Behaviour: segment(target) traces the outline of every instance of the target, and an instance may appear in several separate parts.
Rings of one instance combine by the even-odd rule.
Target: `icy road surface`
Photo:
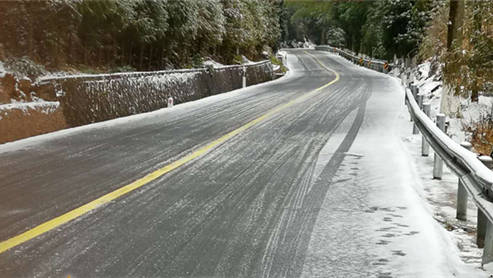
[[[337,56],[312,50],[290,50],[288,60],[292,72],[283,79],[154,112],[41,136],[0,146],[0,242],[4,242],[53,218],[77,208],[169,164],[278,107],[337,79],[336,75],[325,67],[335,70],[341,79],[300,102],[280,110],[192,161],[109,203],[0,254],[0,277],[205,277],[453,277],[483,277],[483,272],[464,266],[446,233],[432,218],[428,206],[417,193],[420,181],[401,140],[402,129],[409,125],[403,104],[403,92],[395,79],[351,64]]]

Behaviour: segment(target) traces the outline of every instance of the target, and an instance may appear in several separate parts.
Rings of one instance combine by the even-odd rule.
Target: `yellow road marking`
[[[310,92],[272,109],[265,114],[232,131],[191,153],[141,178],[116,190],[102,196],[88,203],[57,217],[47,221],[25,232],[4,241],[0,242],[0,254],[12,248],[54,229],[59,226],[77,218],[124,195],[141,187],[171,171],[205,154],[215,147],[221,144],[242,132],[277,113],[282,110],[305,100],[321,90],[333,84],[339,80],[339,74],[335,71],[325,66],[313,55],[305,51],[309,55],[313,57],[323,68],[334,73],[336,78],[330,82]]]

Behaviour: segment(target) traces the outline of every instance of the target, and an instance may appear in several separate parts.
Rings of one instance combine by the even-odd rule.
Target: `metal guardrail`
[[[377,59],[373,59],[366,57],[356,55],[348,50],[341,49],[328,45],[321,45],[319,46],[315,46],[315,49],[318,50],[327,51],[335,53],[347,59],[354,63],[380,72],[387,73],[392,69],[393,65],[388,63],[385,61]]]
[[[419,94],[419,90],[416,86],[411,84],[410,88],[406,88],[405,98],[405,102],[409,110],[414,126],[422,133],[422,155],[427,157],[427,151],[426,144],[429,144],[435,152],[434,178],[441,178],[441,160],[455,173],[459,179],[457,198],[457,218],[461,220],[466,220],[467,214],[467,205],[468,195],[473,200],[478,209],[477,234],[476,240],[478,247],[484,247],[482,261],[482,265],[493,262],[493,173],[493,161],[491,157],[487,156],[478,156],[470,151],[471,144],[466,142],[459,145],[455,142],[443,131],[445,116],[442,114],[437,115],[437,120],[435,124],[428,116],[429,112],[429,103],[423,103],[423,96]]]
[[[445,126],[445,115],[441,114],[437,115],[436,123],[429,118],[430,104],[424,102],[424,96],[419,94],[419,88],[413,84],[406,84],[401,77],[403,85],[407,85],[405,96],[405,103],[408,108],[411,118],[414,123],[413,134],[422,133],[422,143],[421,148],[422,156],[428,156],[430,145],[435,153],[433,175],[434,179],[441,179],[443,162],[450,168],[459,179],[457,197],[457,210],[456,219],[467,220],[467,208],[468,196],[472,199],[478,209],[477,218],[476,242],[479,248],[483,248],[482,265],[493,262],[493,158],[486,156],[478,156],[470,151],[472,145],[467,142],[457,144],[444,132]],[[314,49],[329,51],[338,54],[351,61],[376,70],[387,73],[393,66],[379,60],[372,60],[357,56],[350,52],[329,46],[318,46]],[[371,67],[371,63],[381,66],[380,68]]]

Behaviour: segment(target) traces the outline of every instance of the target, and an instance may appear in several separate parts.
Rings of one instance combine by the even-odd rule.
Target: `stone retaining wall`
[[[67,123],[71,126],[77,126],[155,110],[166,107],[168,97],[172,97],[175,104],[186,102],[241,88],[242,82],[243,66],[226,66],[218,68],[206,68],[186,70],[108,74],[100,75],[83,75],[53,78],[40,80],[40,84],[44,86],[51,85],[57,93],[57,99],[60,103]],[[272,64],[268,61],[250,64],[245,66],[248,85],[258,84],[273,79]]]

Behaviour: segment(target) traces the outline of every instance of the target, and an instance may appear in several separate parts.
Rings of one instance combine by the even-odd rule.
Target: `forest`
[[[407,1],[391,0],[367,1],[312,1],[286,0],[282,7],[280,20],[282,41],[287,42],[308,39],[318,44],[326,44],[349,49],[357,53],[391,61],[394,57],[403,58],[414,58],[418,63],[431,58],[435,70],[443,70],[443,79],[457,93],[477,102],[479,92],[491,92],[493,88],[493,1],[431,0],[411,0]],[[456,26],[451,31],[451,15],[450,2],[459,7]]]
[[[310,1],[286,0],[282,13],[287,20],[282,20],[282,41],[303,40],[305,37],[313,41],[317,44],[329,44],[335,46],[347,48],[357,53],[363,53],[373,57],[385,59],[390,59],[395,55],[399,57],[411,56],[416,54],[424,32],[438,1],[424,0],[397,1],[393,0],[367,1]]]
[[[188,68],[198,65],[207,57],[226,64],[238,62],[243,54],[251,59],[258,59],[263,51],[272,52],[278,45],[280,35],[278,15],[282,1],[273,0],[136,0],[20,0],[18,1],[0,1],[0,60],[6,60],[10,57],[26,57],[51,69],[69,70],[73,68],[80,70],[87,68],[113,71]]]
[[[491,86],[493,78],[492,64],[493,42],[493,1],[465,1],[460,27],[461,39],[456,41],[453,48],[447,45],[447,31],[449,19],[449,0],[381,0],[377,1],[345,0],[151,0],[20,0],[15,1],[0,1],[0,60],[8,65],[11,59],[28,59],[51,70],[91,72],[104,72],[185,68],[200,66],[204,60],[211,59],[224,64],[242,63],[242,54],[251,60],[265,59],[265,53],[272,55],[279,47],[290,46],[295,42],[310,40],[316,44],[328,44],[349,49],[355,52],[390,61],[395,57],[404,58],[416,57],[421,61],[432,58],[446,65],[444,69],[444,80],[453,81],[457,93],[472,91],[476,93]]]

